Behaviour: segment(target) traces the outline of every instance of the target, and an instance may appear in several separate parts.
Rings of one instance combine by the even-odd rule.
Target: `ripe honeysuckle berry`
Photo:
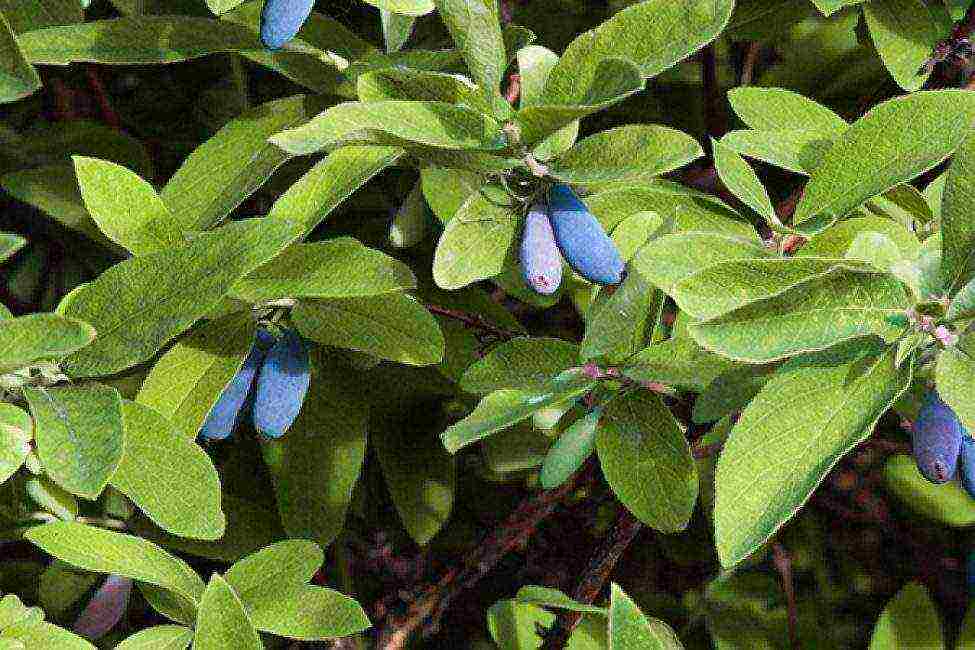
[[[246,403],[258,371],[268,349],[273,341],[271,334],[262,329],[257,334],[256,340],[242,366],[221,394],[208,415],[201,429],[201,435],[208,440],[223,440],[230,436],[234,429],[240,413]]]
[[[973,498],[975,498],[975,439],[966,431],[962,437],[962,442],[959,460],[959,472],[962,484],[967,493]]]
[[[599,222],[585,206],[570,187],[563,183],[552,187],[549,193],[550,220],[558,246],[569,265],[584,278],[595,283],[607,285],[618,284],[622,280],[624,264],[618,250]]]
[[[912,428],[912,441],[914,458],[920,473],[929,481],[936,484],[942,484],[952,479],[956,474],[964,429],[954,411],[942,401],[936,390],[930,390],[925,397],[921,408]]]
[[[287,330],[268,352],[257,379],[253,409],[253,422],[256,430],[262,435],[273,438],[279,438],[289,429],[298,416],[310,383],[310,366],[309,351],[305,343],[295,331]]]
[[[310,14],[314,5],[314,0],[265,0],[261,15],[260,32],[261,41],[269,49],[279,49],[295,37]]]
[[[520,258],[523,277],[527,285],[539,294],[550,295],[557,291],[561,283],[563,266],[561,256],[555,241],[554,233],[545,206],[541,204],[535,204],[530,208],[525,221],[520,250]]]

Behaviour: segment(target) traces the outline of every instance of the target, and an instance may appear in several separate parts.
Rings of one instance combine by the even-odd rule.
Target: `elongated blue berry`
[[[931,390],[926,396],[912,429],[913,452],[917,466],[921,474],[932,483],[939,484],[944,483],[954,478],[958,464],[964,428],[952,409],[940,399],[937,391]]]
[[[571,188],[563,183],[551,188],[549,195],[550,219],[558,246],[567,262],[583,277],[595,283],[610,285],[620,283],[625,265],[616,247],[599,222],[579,199]]]
[[[521,243],[520,256],[523,277],[527,285],[539,294],[548,295],[557,292],[562,278],[562,261],[546,207],[540,204],[534,204],[527,214]]]
[[[298,416],[310,383],[310,365],[308,348],[295,331],[287,331],[268,352],[258,377],[253,408],[253,423],[258,432],[268,437],[277,438],[282,436],[290,427]]]
[[[966,431],[962,437],[962,442],[959,460],[959,471],[962,484],[965,489],[972,498],[975,498],[975,439]]]
[[[263,7],[261,16],[260,33],[261,40],[268,49],[280,49],[289,41],[293,39],[309,16],[314,5],[314,0],[266,0]]]
[[[76,633],[91,640],[97,640],[104,636],[119,623],[127,608],[133,582],[130,578],[112,574],[107,577],[103,584],[96,592],[78,618],[73,628]]]
[[[222,440],[230,436],[234,429],[240,413],[246,402],[255,378],[267,351],[267,344],[270,334],[261,330],[243,365],[224,390],[206,418],[201,431],[203,437],[212,440]]]

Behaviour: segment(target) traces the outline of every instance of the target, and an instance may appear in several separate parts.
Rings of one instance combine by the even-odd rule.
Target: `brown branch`
[[[761,44],[757,41],[752,41],[747,44],[742,65],[742,68],[739,80],[739,85],[743,86],[747,86],[751,85],[754,75],[754,71],[758,60],[758,56],[761,51]]]
[[[610,534],[598,548],[591,559],[586,571],[573,593],[574,600],[587,604],[592,604],[602,591],[621,556],[643,528],[643,524],[636,519],[628,510],[622,508]],[[561,612],[545,639],[544,650],[561,650],[566,644],[573,631],[582,619],[582,612]]]
[[[503,339],[510,339],[518,337],[523,335],[516,332],[512,331],[493,324],[487,321],[479,315],[469,313],[432,304],[424,305],[431,313],[460,321],[469,327],[488,333]]]
[[[555,489],[536,493],[527,498],[496,530],[475,547],[465,559],[463,566],[450,568],[439,581],[430,585],[421,585],[412,590],[406,615],[402,617],[389,616],[379,631],[376,647],[380,650],[400,650],[405,647],[410,636],[428,620],[436,620],[456,597],[475,584],[495,567],[501,559],[514,549],[522,547],[536,530],[540,523],[552,514],[563,500],[580,486],[592,481],[594,464],[591,459],[563,485]]]
[[[783,589],[787,599],[788,617],[788,627],[790,643],[792,650],[801,650],[798,634],[798,617],[796,597],[791,567],[791,559],[782,545],[777,542],[773,544],[773,562],[782,579]]]
[[[98,68],[93,65],[88,65],[86,69],[87,80],[90,87],[100,108],[103,120],[109,126],[115,129],[121,129],[121,121],[119,115],[114,109],[112,105],[107,92],[101,79]]]
[[[721,104],[720,88],[718,82],[716,53],[713,44],[704,47],[699,55],[702,67],[702,82],[704,94],[704,108],[705,122],[708,135],[715,138],[720,138],[726,131],[720,104]],[[710,142],[706,142],[706,149],[710,157]]]

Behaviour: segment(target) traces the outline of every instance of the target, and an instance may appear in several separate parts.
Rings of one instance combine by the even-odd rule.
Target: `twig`
[[[436,620],[455,598],[474,585],[494,568],[503,557],[513,550],[524,545],[542,521],[552,514],[560,503],[581,485],[591,480],[594,464],[590,460],[571,478],[558,488],[548,491],[539,492],[529,497],[497,528],[497,532],[487,536],[466,558],[462,567],[451,567],[440,580],[431,585],[422,585],[413,590],[410,599],[408,612],[402,617],[389,616],[379,632],[376,648],[380,650],[400,650],[404,648],[410,636],[428,620]]]
[[[602,591],[610,575],[623,553],[643,528],[642,524],[627,510],[623,507],[610,534],[599,547],[591,559],[585,574],[572,594],[575,601],[591,605]],[[543,646],[543,650],[561,650],[581,620],[582,612],[562,612],[547,635]]]
[[[798,618],[796,598],[791,566],[791,560],[783,546],[776,541],[773,545],[773,562],[782,579],[783,587],[787,600],[789,637],[792,650],[800,650],[801,648],[798,636]]]
[[[469,313],[432,304],[427,304],[426,307],[431,313],[460,321],[469,327],[486,332],[503,339],[510,339],[522,336],[519,333],[500,327],[489,322],[478,315]]]
[[[113,107],[103,84],[97,67],[93,65],[88,65],[86,71],[88,83],[93,93],[100,108],[104,122],[109,126],[115,129],[121,129],[121,121],[119,116]]]
[[[704,104],[705,122],[708,134],[716,139],[722,136],[726,130],[724,126],[720,106],[720,90],[718,86],[716,53],[713,45],[709,45],[702,49],[700,56],[702,68],[702,80],[704,95]],[[710,156],[710,141],[707,146]]]
[[[755,68],[761,48],[760,42],[756,41],[752,41],[747,44],[742,65],[742,68],[739,80],[739,85],[744,86],[751,85],[753,78]]]

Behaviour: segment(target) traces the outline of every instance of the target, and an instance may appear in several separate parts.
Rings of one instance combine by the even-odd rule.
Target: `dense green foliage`
[[[0,649],[284,648],[347,637],[342,647],[601,648],[975,648],[968,565],[975,515],[975,105],[971,2],[954,0],[266,0],[0,0]]]

